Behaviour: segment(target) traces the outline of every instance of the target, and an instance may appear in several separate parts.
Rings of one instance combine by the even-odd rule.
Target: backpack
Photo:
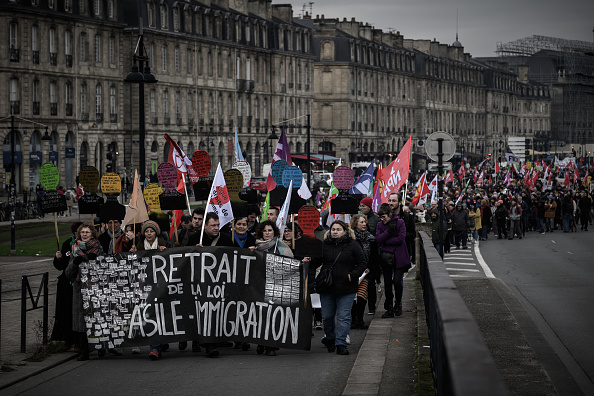
[[[71,195],[70,191],[67,191],[65,195],[66,200],[70,200],[71,199]]]

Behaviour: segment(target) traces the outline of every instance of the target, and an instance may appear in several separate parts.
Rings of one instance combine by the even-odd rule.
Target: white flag
[[[226,224],[233,220],[233,213],[231,204],[225,181],[221,167],[219,162],[217,169],[211,188],[208,201],[205,212],[205,218],[207,213],[212,212],[216,213],[219,217],[220,225],[221,229]]]
[[[300,198],[307,200],[311,198],[312,196],[312,194],[307,185],[305,178],[302,178],[302,182],[301,186],[298,191],[298,194]]]
[[[289,189],[288,187],[286,198],[280,210],[279,216],[278,216],[276,224],[279,229],[281,237],[282,239],[283,232],[286,227],[287,219],[289,215],[289,209],[291,200],[292,186],[292,181],[291,179]]]

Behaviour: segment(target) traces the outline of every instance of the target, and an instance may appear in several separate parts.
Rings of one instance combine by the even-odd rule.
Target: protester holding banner
[[[377,245],[375,242],[375,236],[368,230],[368,226],[366,216],[361,214],[357,214],[352,217],[350,223],[350,228],[354,232],[356,240],[362,248],[365,258],[367,267],[365,271],[367,278],[370,272],[370,262],[374,251],[377,251]],[[370,283],[369,279],[362,279],[359,284],[356,298],[353,305],[351,327],[353,329],[365,329],[368,327],[365,323],[363,317],[368,298],[369,290],[375,289],[375,285]],[[375,305],[373,309],[375,312]]]
[[[248,232],[248,221],[246,217],[238,217],[234,219],[233,235],[232,239],[235,247],[244,248],[256,248],[256,239],[253,235]]]
[[[78,228],[76,232],[76,239],[72,245],[72,249],[69,262],[65,272],[66,276],[72,281],[73,290],[72,321],[72,329],[79,342],[80,348],[80,353],[77,359],[79,361],[84,361],[89,359],[89,347],[86,332],[87,330],[84,317],[83,299],[81,291],[82,285],[80,277],[79,265],[84,261],[93,260],[99,255],[103,254],[102,247],[97,238],[97,233],[95,229],[91,224],[83,223]],[[105,355],[105,350],[102,349],[98,351],[100,357]]]
[[[106,223],[107,225],[105,232],[104,232],[97,237],[102,246],[103,251],[108,254],[114,254],[113,246],[113,242],[117,239],[122,235],[121,224],[121,220],[113,219],[115,220],[110,220]]]
[[[72,236],[65,240],[62,245],[61,250],[56,252],[53,260],[53,264],[56,269],[63,272],[58,276],[56,296],[54,324],[51,336],[51,341],[63,341],[65,344],[63,350],[67,351],[74,345],[76,349],[80,350],[80,343],[73,333],[72,324],[72,315],[73,293],[72,284],[66,275],[65,271],[68,266],[71,257],[72,247],[76,240],[76,233],[78,228],[83,222],[74,222],[71,226]]]
[[[119,253],[128,252],[139,243],[140,240],[141,224],[133,225],[135,224],[129,224],[125,226],[124,230],[120,236],[116,241],[114,253]],[[137,235],[134,235],[134,228],[136,228]]]
[[[325,234],[321,258],[312,258],[312,268],[322,267],[320,274],[330,271],[332,279],[331,285],[325,290],[316,290],[320,295],[325,336],[322,342],[330,353],[335,351],[340,355],[348,355],[347,340],[351,323],[351,310],[358,287],[358,280],[365,270],[366,263],[363,251],[356,241],[353,231],[342,220],[336,220],[330,225],[330,230]],[[318,288],[318,283],[316,279],[316,288]]]
[[[213,212],[209,212],[205,217],[203,226],[204,230],[202,244],[200,245],[200,232],[194,234],[189,237],[188,242],[189,246],[195,245],[199,246],[233,246],[233,243],[231,239],[228,235],[220,233],[220,225],[219,216]]]

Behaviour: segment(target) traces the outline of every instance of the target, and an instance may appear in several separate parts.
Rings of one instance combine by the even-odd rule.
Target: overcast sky
[[[458,8],[458,29],[459,39],[466,51],[474,57],[494,56],[498,42],[505,43],[533,35],[540,35],[593,42],[594,12],[594,0],[353,0],[316,0],[313,5],[313,16],[324,14],[326,18],[350,19],[354,16],[357,21],[366,22],[383,30],[394,29],[408,39],[435,39],[442,43],[452,44],[455,40],[456,32],[456,11]],[[302,13],[304,1],[292,1],[294,17]]]

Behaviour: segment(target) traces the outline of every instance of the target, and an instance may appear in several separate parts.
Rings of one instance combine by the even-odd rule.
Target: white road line
[[[445,268],[449,271],[455,271],[472,272],[479,272],[479,270],[472,269],[458,268]]]
[[[446,265],[455,265],[472,266],[476,266],[476,263],[470,263],[454,262],[447,262]]]
[[[470,260],[474,261],[474,258],[472,257],[448,257],[444,259],[444,261],[451,260]]]
[[[453,274],[448,275],[452,278],[471,278],[471,277],[475,278],[477,277],[466,275],[461,275]]]
[[[41,262],[53,260],[53,258],[45,258],[47,259],[43,259],[37,260],[29,261],[26,263],[32,263]]]
[[[555,244],[557,243],[553,240],[550,241]]]
[[[573,253],[569,251],[566,253],[573,255]]]
[[[481,266],[487,278],[495,278],[492,272],[484,260],[480,252],[479,248],[479,244],[475,244],[474,249],[475,254],[480,266]]]

